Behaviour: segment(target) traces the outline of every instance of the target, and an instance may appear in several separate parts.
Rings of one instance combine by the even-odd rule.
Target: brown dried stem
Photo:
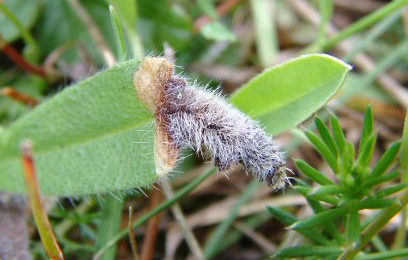
[[[143,240],[141,258],[143,260],[149,260],[153,259],[157,237],[159,231],[159,227],[160,221],[163,215],[163,213],[159,213],[153,218],[148,222],[147,230],[146,231],[146,235]],[[161,202],[163,197],[161,191],[155,190],[154,189],[151,195],[151,202],[150,209],[153,209],[158,206]]]
[[[18,91],[11,87],[5,87],[0,89],[0,95],[2,95],[10,98],[14,100],[27,105],[31,107],[34,107],[40,103],[38,100],[28,95]]]
[[[175,218],[179,224],[187,243],[195,257],[195,259],[205,259],[203,252],[198,242],[193,233],[189,227],[187,223],[187,221],[183,213],[181,208],[178,203],[175,203],[171,208],[173,214]],[[174,197],[174,193],[172,188],[171,185],[167,179],[164,179],[160,182],[162,183],[163,191],[168,200]]]
[[[25,59],[13,46],[9,44],[0,36],[0,49],[2,49],[7,56],[20,67],[24,70],[30,73],[38,75],[45,78],[47,75],[44,69],[40,67],[38,67],[32,64],[25,60]]]
[[[131,246],[133,257],[134,260],[139,260],[140,258],[138,252],[137,244],[134,230],[132,226],[133,222],[134,222],[133,215],[133,209],[131,205],[129,208],[129,219],[128,224],[129,234],[129,238]]]

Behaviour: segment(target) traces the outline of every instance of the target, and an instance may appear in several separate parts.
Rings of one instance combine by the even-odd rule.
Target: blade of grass
[[[29,30],[27,30],[14,14],[2,3],[0,1],[0,11],[15,25],[25,42],[27,46],[31,49],[32,55],[34,57],[38,57],[40,53],[40,49],[39,46],[32,35]],[[30,60],[31,62],[35,62],[36,61]]]
[[[355,90],[344,93],[339,99],[340,102],[344,102],[346,101],[355,95],[356,91],[360,93],[365,90],[365,88],[369,87],[373,82],[385,72],[396,64],[406,55],[406,51],[408,48],[408,37],[405,37],[403,40],[384,56],[385,58],[380,61],[376,63],[375,67],[369,70],[364,76],[358,88]],[[405,107],[406,107],[406,104],[401,104]],[[398,100],[395,96],[394,99]]]
[[[408,4],[408,0],[394,0],[380,9],[368,15],[354,23],[338,33],[338,34],[329,40],[323,45],[323,49],[329,49],[335,46],[340,42],[372,25],[387,16],[399,10],[403,7]]]
[[[278,55],[278,51],[277,38],[274,20],[274,1],[264,0],[251,0],[250,2],[252,14],[254,21],[255,28],[256,34],[256,40],[258,56],[261,64],[264,68],[270,67],[276,60]]]
[[[306,50],[306,52],[321,52],[322,47],[323,43],[327,41],[327,29],[330,23],[331,18],[332,18],[334,7],[333,1],[331,0],[320,0],[319,3],[320,18],[318,32],[315,40],[312,44],[311,47]]]
[[[113,26],[116,43],[118,55],[118,61],[122,61],[126,60],[127,56],[127,52],[126,47],[125,40],[122,29],[122,25],[121,24],[118,16],[112,4],[109,7],[112,27]]]
[[[401,18],[402,14],[402,10],[399,10],[393,14],[389,17],[386,18],[377,24],[362,38],[358,42],[358,43],[352,51],[348,52],[344,58],[342,59],[346,62],[351,62],[355,57],[357,55],[363,51],[381,35],[385,32]]]
[[[201,175],[197,178],[185,186],[179,191],[175,195],[173,198],[162,203],[158,206],[144,215],[132,225],[134,229],[141,226],[156,215],[158,214],[172,205],[188,194],[209,177],[216,171],[213,167],[212,169]],[[116,244],[119,240],[128,234],[129,230],[128,228],[120,232],[115,236],[98,251],[94,254],[93,260],[99,259],[102,254],[112,246]]]
[[[140,38],[137,24],[138,20],[138,9],[136,1],[130,0],[110,0],[110,2],[114,7],[117,13],[118,17],[122,23],[124,31],[130,42],[130,46],[132,49],[133,58],[141,60],[144,56],[144,52],[142,43]]]
[[[207,260],[215,256],[214,254],[217,248],[220,244],[228,230],[231,226],[238,215],[238,211],[243,205],[249,201],[259,188],[260,184],[258,180],[253,180],[248,186],[237,203],[231,211],[229,217],[217,226],[213,234],[208,242],[205,246],[204,251],[204,255]]]
[[[45,210],[42,203],[41,198],[40,189],[36,177],[35,167],[34,160],[32,152],[32,144],[26,140],[22,145],[22,161],[24,169],[26,183],[29,202],[42,242],[46,251],[48,255],[51,259],[64,259],[63,254],[53,233],[52,228]]]
[[[116,234],[117,234],[120,228],[123,207],[124,205],[123,201],[119,201],[118,199],[111,195],[107,195],[105,198],[105,202],[101,205],[102,218],[98,228],[98,233],[96,245],[96,248],[99,249],[104,245]],[[100,259],[103,260],[111,260],[115,259],[116,253],[116,248],[117,247],[113,246],[103,254]]]

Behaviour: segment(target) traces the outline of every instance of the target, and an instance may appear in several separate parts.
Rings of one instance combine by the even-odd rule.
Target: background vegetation
[[[317,1],[295,0],[174,0],[119,0],[115,1],[67,0],[2,0],[0,4],[0,164],[0,188],[4,191],[23,192],[25,188],[23,175],[14,176],[21,168],[19,142],[22,137],[32,139],[41,192],[45,194],[69,196],[56,201],[47,197],[47,211],[57,239],[67,259],[164,259],[204,258],[209,259],[259,259],[271,256],[346,259],[387,259],[406,256],[406,210],[401,208],[407,203],[405,179],[408,159],[406,138],[401,142],[408,100],[407,85],[408,15],[406,0],[383,1],[377,0],[323,0]],[[151,153],[152,133],[151,115],[135,101],[131,79],[140,59],[147,54],[174,58],[181,71],[209,88],[221,87],[222,92],[231,96],[231,102],[261,122],[269,133],[275,134],[287,154],[289,168],[293,171],[297,187],[275,192],[235,168],[225,177],[193,155],[187,157],[169,179],[150,189],[142,186],[155,181]],[[293,127],[328,100],[338,89],[347,70],[346,66],[318,59],[284,67],[280,73],[274,70],[257,77],[263,70],[298,56],[316,52],[328,53],[354,66],[342,88],[318,114],[320,119],[311,118],[298,127]],[[28,228],[26,240],[36,259],[47,259],[43,244],[34,228]],[[24,212],[24,204],[2,192],[1,205],[18,204]],[[259,86],[272,85],[267,94],[259,96]],[[299,87],[298,91],[284,92],[287,87]],[[1,206],[0,219],[8,212]],[[50,100],[36,109],[32,107],[46,100]],[[90,159],[77,151],[96,156]],[[114,156],[114,163],[103,163]],[[294,100],[293,94],[305,94]],[[61,171],[62,175],[44,174]],[[6,231],[4,224],[0,223],[0,230]],[[233,92],[244,85],[244,90]],[[106,137],[111,132],[121,133]]]

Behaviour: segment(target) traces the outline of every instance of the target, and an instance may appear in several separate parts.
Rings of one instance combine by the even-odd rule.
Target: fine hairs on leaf
[[[158,175],[166,175],[173,169],[182,150],[186,148],[192,148],[198,154],[206,158],[211,158],[220,171],[227,171],[232,165],[239,164],[243,165],[246,171],[276,189],[283,188],[288,180],[285,174],[286,167],[283,154],[272,138],[265,133],[257,123],[229,104],[218,94],[193,84],[189,84],[185,78],[174,75],[174,65],[163,58],[155,58],[151,57],[144,60],[135,76],[135,86],[139,97],[155,116],[156,122],[155,157],[156,171]]]

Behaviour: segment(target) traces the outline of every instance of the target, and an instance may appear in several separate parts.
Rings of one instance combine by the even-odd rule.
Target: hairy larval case
[[[287,182],[285,162],[283,154],[271,136],[267,135],[257,122],[251,119],[230,104],[217,93],[193,84],[188,84],[186,78],[173,75],[174,66],[163,58],[145,58],[135,78],[135,82],[139,97],[155,113],[156,126],[156,166],[160,172],[165,168],[167,172],[172,169],[181,151],[186,148],[190,148],[204,157],[213,159],[215,165],[222,171],[228,170],[232,165],[239,164],[243,165],[246,171],[276,189],[283,188]]]

